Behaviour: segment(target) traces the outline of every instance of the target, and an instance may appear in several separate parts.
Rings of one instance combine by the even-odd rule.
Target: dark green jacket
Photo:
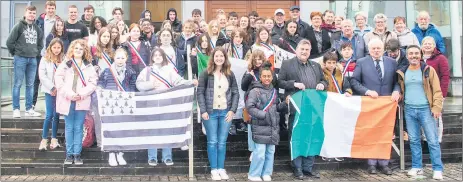
[[[19,22],[19,23],[15,25],[10,34],[7,40],[6,45],[10,53],[10,54],[19,56],[24,57],[37,57],[40,53],[43,47],[43,33],[39,27],[34,23],[28,24],[24,18]]]

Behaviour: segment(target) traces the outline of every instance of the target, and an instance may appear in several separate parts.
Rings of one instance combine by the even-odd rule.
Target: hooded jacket
[[[445,44],[442,36],[439,31],[440,30],[437,30],[433,24],[429,24],[428,29],[424,30],[421,30],[418,25],[418,24],[415,23],[415,26],[413,30],[412,28],[412,31],[416,36],[420,44],[421,44],[424,37],[429,36],[433,37],[435,41],[437,49],[442,53],[444,54],[446,51]]]
[[[339,67],[336,67],[334,71],[334,78],[335,78],[338,85],[342,91],[343,93],[347,92],[351,94],[353,93],[351,88],[350,86],[349,79],[346,78],[342,76],[342,70],[339,69]],[[332,73],[327,69],[325,67],[323,70],[325,79],[328,81],[328,86],[326,89],[326,91],[330,92],[334,92],[339,93],[334,83],[334,81],[331,76]]]
[[[180,33],[182,30],[182,25],[181,21],[178,20],[178,16],[177,12],[175,8],[171,8],[167,11],[166,20],[170,20],[169,17],[169,13],[171,12],[175,12],[175,19],[172,23],[172,30],[175,32]]]
[[[28,24],[24,17],[21,21],[14,26],[6,42],[6,45],[8,49],[10,54],[19,56],[24,57],[28,57],[30,58],[39,56],[44,44],[43,37],[43,33],[37,24],[34,23]]]
[[[241,82],[241,89],[245,92],[244,94],[245,102],[247,98],[250,91],[253,87],[253,83],[255,82],[259,82],[259,80],[256,81],[252,75],[247,71],[243,76]],[[273,73],[273,77],[272,84],[274,88],[278,89],[277,82],[277,77],[275,73]],[[260,76],[259,69],[254,69],[253,71],[256,78],[260,80]]]
[[[420,43],[417,38],[415,34],[411,32],[407,27],[406,29],[399,33],[399,32],[395,30],[392,32],[395,32],[402,48],[406,49],[407,46],[411,45],[415,45],[420,46]]]
[[[152,14],[150,10],[145,10],[141,13],[140,18],[140,19],[144,19],[145,17],[145,13],[148,12],[149,12],[151,16]],[[151,21],[151,17],[150,15],[150,19]]]
[[[439,79],[443,97],[445,98],[447,96],[448,88],[450,81],[450,72],[449,68],[448,59],[436,48],[434,51],[433,55],[425,61],[427,65],[433,67],[437,74]]]
[[[430,108],[433,113],[438,112],[436,113],[441,113],[443,106],[443,97],[440,84],[439,83],[439,78],[435,70],[430,66],[423,62],[421,62],[421,69],[423,76],[423,88],[428,101],[429,105]],[[400,86],[401,90],[401,94],[406,92],[405,87],[405,73],[407,70],[409,66],[407,66],[400,69],[397,71],[398,75],[398,82]]]
[[[84,13],[81,17],[80,23],[81,21],[88,29],[90,27],[91,21],[89,21],[85,20],[85,16]]]
[[[278,112],[287,112],[287,104],[284,102],[280,102],[277,95],[278,89],[276,89],[271,85],[266,87],[259,82],[253,82],[252,89],[249,94],[248,99],[246,102],[246,107],[251,117],[252,115],[251,126],[252,138],[255,143],[261,144],[265,144],[278,145],[280,139],[279,130],[279,125],[280,115]],[[268,110],[264,111],[265,106],[272,101],[272,104]],[[273,100],[269,100],[273,97],[272,95],[275,91],[275,95]]]

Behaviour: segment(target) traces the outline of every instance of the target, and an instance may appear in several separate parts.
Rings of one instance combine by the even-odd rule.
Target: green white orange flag
[[[397,106],[397,102],[391,101],[389,96],[380,97],[375,99],[364,96],[357,96],[347,97],[341,94],[330,92],[324,92],[309,89],[295,93],[292,95],[290,100],[296,111],[293,127],[292,135],[290,143],[292,160],[300,156],[305,156],[342,157],[372,159],[390,159],[391,152],[392,138],[395,121]]]

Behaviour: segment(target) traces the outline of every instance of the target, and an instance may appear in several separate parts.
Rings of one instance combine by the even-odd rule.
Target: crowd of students
[[[430,20],[429,14],[423,11],[418,14],[416,27],[411,30],[406,27],[404,17],[394,17],[394,30],[387,29],[387,15],[378,14],[373,17],[375,28],[369,27],[365,14],[360,12],[355,15],[354,21],[336,15],[331,10],[310,13],[310,25],[300,19],[300,6],[289,7],[290,17],[286,19],[286,12],[282,9],[275,10],[274,17],[261,18],[255,10],[241,17],[235,12],[218,11],[215,19],[207,22],[202,17],[202,12],[197,9],[193,10],[191,19],[181,23],[174,8],[170,8],[160,30],[156,33],[149,9],[142,12],[140,21],[127,26],[122,18],[124,11],[117,6],[112,12],[113,17],[107,21],[102,17],[94,15],[94,8],[90,5],[84,8],[84,15],[78,20],[78,9],[74,4],[68,7],[68,20],[64,20],[55,14],[56,6],[55,1],[46,1],[46,12],[36,17],[36,9],[33,5],[26,8],[24,17],[12,30],[7,41],[8,50],[14,58],[13,117],[20,118],[19,93],[22,82],[26,79],[26,116],[42,116],[34,110],[39,85],[44,93],[46,110],[40,150],[54,149],[61,146],[56,137],[60,114],[64,115],[65,125],[66,164],[83,164],[81,157],[84,119],[89,112],[95,117],[96,143],[101,146],[101,122],[99,121],[95,90],[104,89],[132,92],[166,89],[182,84],[193,84],[197,86],[197,100],[207,140],[207,150],[213,180],[229,179],[225,169],[226,143],[229,134],[236,134],[236,130],[248,132],[248,148],[252,152],[250,158],[249,181],[271,181],[275,148],[279,141],[279,131],[288,129],[291,137],[294,108],[289,102],[289,96],[299,90],[312,89],[341,93],[346,96],[363,95],[374,97],[391,95],[391,99],[405,103],[405,116],[412,153],[412,169],[407,173],[411,176],[422,174],[420,132],[422,126],[430,149],[435,179],[442,179],[442,167],[439,144],[442,134],[442,121],[440,117],[449,82],[449,69],[442,37]],[[320,177],[313,169],[314,156],[302,156],[292,161],[295,177],[301,179],[305,176]],[[242,121],[231,122],[238,108],[239,90],[236,76],[242,76],[241,88],[245,93],[245,109]],[[230,58],[247,59],[248,69],[244,75],[235,75],[231,70]],[[275,68],[275,51],[277,47],[296,54],[295,58],[283,61],[281,68]],[[368,162],[368,172],[374,174],[378,164],[384,174],[393,174],[386,160],[372,160]],[[109,151],[109,166],[127,165],[123,156],[123,151]],[[171,148],[163,148],[161,161],[166,165],[173,165]],[[149,149],[147,161],[152,167],[158,164],[157,149]],[[205,70],[199,72],[197,58],[200,54],[210,57]],[[188,55],[190,56],[194,78],[192,82],[185,79]],[[308,61],[323,55],[322,62]],[[49,126],[53,129],[50,144],[48,138]],[[289,109],[288,127],[284,121]],[[371,63],[373,69],[364,68]],[[190,55],[187,47],[193,48]]]

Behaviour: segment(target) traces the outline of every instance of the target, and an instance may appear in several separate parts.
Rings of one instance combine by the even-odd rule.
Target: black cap
[[[296,5],[295,6],[291,6],[290,11],[292,11],[296,9],[300,11],[300,7]]]

